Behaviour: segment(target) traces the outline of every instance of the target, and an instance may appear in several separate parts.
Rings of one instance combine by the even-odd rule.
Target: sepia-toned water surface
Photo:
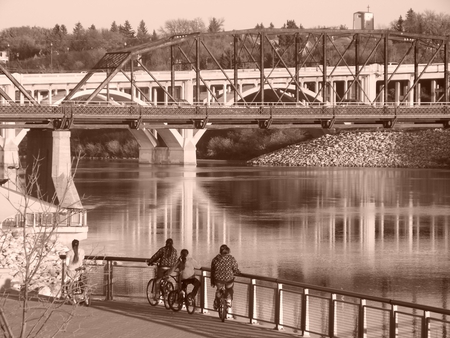
[[[450,279],[449,249],[450,225],[450,170],[371,168],[325,168],[251,167],[220,162],[199,162],[197,167],[141,165],[135,162],[85,161],[77,169],[75,183],[88,213],[89,233],[82,243],[88,253],[113,256],[150,257],[171,236],[178,251],[185,247],[204,266],[209,266],[220,245],[227,242],[238,261],[242,272],[297,281],[439,307],[450,308],[447,301]]]

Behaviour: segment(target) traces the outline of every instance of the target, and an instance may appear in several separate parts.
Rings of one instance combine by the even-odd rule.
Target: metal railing
[[[423,338],[450,337],[450,310],[339,290],[286,280],[247,274],[243,273],[236,278],[232,312],[234,316],[246,319],[250,324],[259,323],[272,325],[277,329],[290,330],[304,336],[313,336],[341,338],[353,337],[358,338],[378,338],[382,337],[393,338],[401,337],[408,338]],[[145,298],[148,281],[155,276],[155,269],[147,266],[144,258],[86,256],[89,265],[88,280],[94,295],[100,296],[107,300],[112,300],[116,297]],[[203,268],[195,272],[203,284],[197,296],[197,303],[202,313],[212,309],[215,291],[210,285],[210,269]]]

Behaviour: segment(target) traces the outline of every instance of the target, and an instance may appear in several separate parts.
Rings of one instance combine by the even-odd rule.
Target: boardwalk
[[[219,338],[240,337],[285,337],[293,337],[293,335],[274,330],[270,327],[264,327],[258,324],[254,325],[247,324],[239,320],[229,320],[222,324],[215,311],[209,314],[196,313],[189,315],[184,309],[176,313],[161,306],[153,307],[143,301],[135,302],[119,300],[111,301],[94,300],[90,307],[78,306],[73,316],[64,332],[59,333],[54,337],[61,338],[71,337],[84,338],[107,338],[166,337],[176,338],[213,337]],[[51,321],[46,327],[46,331],[41,333],[38,337],[46,338],[52,337],[57,324],[62,322],[65,316],[54,313]],[[17,326],[17,317],[12,314],[18,310],[18,302],[14,300],[7,308],[8,319],[14,320],[13,324],[15,337],[18,337]],[[67,314],[73,307],[69,305],[64,305],[61,312]],[[36,310],[33,316],[37,316]]]

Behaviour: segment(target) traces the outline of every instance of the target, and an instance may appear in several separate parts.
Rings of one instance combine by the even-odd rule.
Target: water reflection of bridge
[[[446,207],[438,205],[420,206],[413,194],[407,197],[398,195],[396,205],[386,205],[383,196],[386,192],[381,188],[376,191],[366,186],[365,191],[373,192],[367,195],[345,196],[334,201],[319,193],[307,208],[300,203],[294,211],[293,206],[279,207],[274,210],[245,209],[232,201],[210,195],[200,177],[194,171],[185,173],[180,181],[176,178],[170,188],[170,193],[161,194],[161,183],[154,180],[152,187],[141,190],[137,209],[139,227],[128,227],[126,218],[122,222],[124,227],[133,232],[138,231],[132,236],[138,238],[142,235],[139,231],[150,229],[149,238],[152,247],[157,247],[161,242],[161,237],[177,237],[181,246],[197,251],[205,249],[215,251],[214,244],[221,242],[228,243],[232,242],[243,246],[235,249],[241,254],[246,254],[249,259],[253,256],[246,246],[258,245],[257,238],[261,236],[261,228],[267,227],[267,235],[278,237],[291,236],[298,245],[310,248],[317,252],[325,245],[333,248],[339,245],[344,252],[351,252],[355,247],[367,257],[375,256],[378,250],[388,249],[394,251],[400,250],[399,242],[407,241],[410,253],[424,244],[430,251],[443,243],[448,243],[449,235],[448,227],[450,214]],[[408,205],[399,205],[404,198],[408,198]],[[279,262],[275,259],[272,263],[275,269]],[[229,195],[230,191],[223,190],[223,195]],[[243,241],[252,238],[253,243]],[[359,187],[358,182],[353,188]],[[134,208],[131,203],[128,208]]]

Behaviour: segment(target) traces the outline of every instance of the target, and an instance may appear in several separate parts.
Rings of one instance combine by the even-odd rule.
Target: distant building
[[[7,51],[0,51],[0,63],[4,63],[9,62],[9,58],[8,53]]]
[[[353,29],[364,30],[373,30],[374,28],[374,17],[373,13],[369,12],[355,12],[353,15]]]

